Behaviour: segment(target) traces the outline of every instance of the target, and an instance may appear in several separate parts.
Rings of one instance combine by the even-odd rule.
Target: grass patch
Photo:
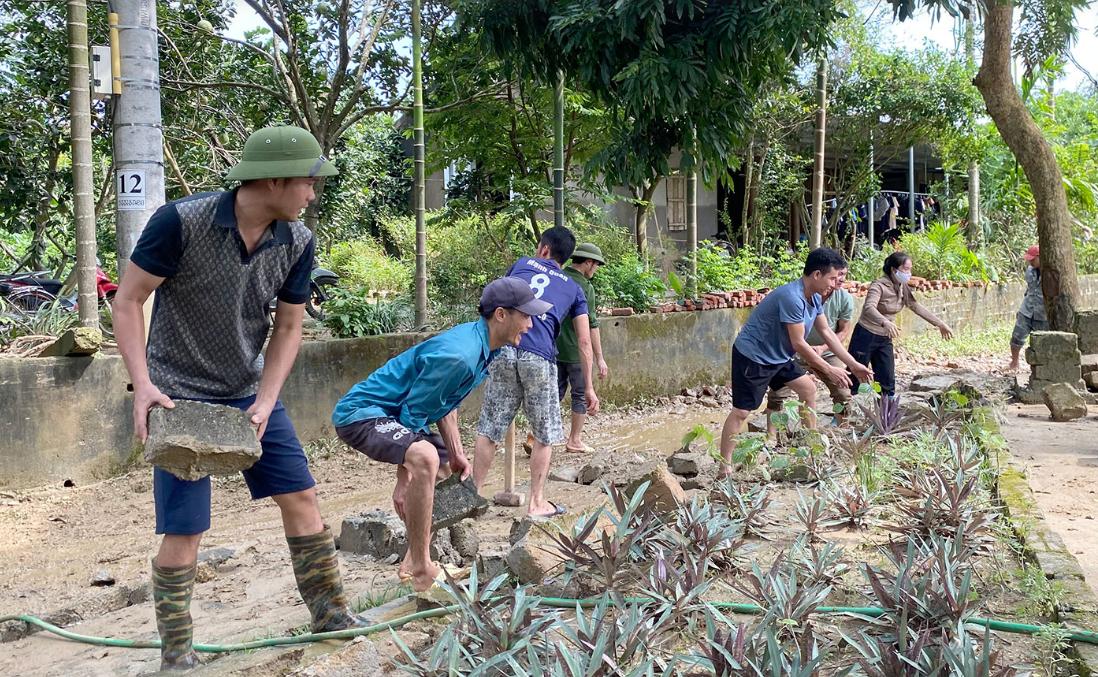
[[[938,331],[932,329],[919,335],[903,337],[896,343],[916,359],[923,359],[949,357],[991,357],[1009,355],[1009,341],[1014,324],[1001,324],[976,330],[967,329],[957,331],[952,340],[943,339]]]

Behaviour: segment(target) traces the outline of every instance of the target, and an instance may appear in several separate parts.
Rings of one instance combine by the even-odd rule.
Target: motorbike
[[[56,302],[63,309],[74,312],[78,310],[78,293],[74,290],[70,295],[60,296],[63,285],[62,281],[51,278],[48,271],[32,271],[25,273],[6,275],[0,275],[0,295],[7,299],[11,306],[16,312],[33,313],[45,305]],[[95,273],[96,290],[100,312],[100,323],[103,333],[109,338],[113,338],[113,325],[111,309],[118,286],[102,269],[97,261]]]
[[[339,276],[335,272],[321,268],[314,268],[311,273],[309,297],[305,304],[305,309],[309,316],[317,320],[324,320],[323,303],[329,299],[325,289],[339,285]],[[273,315],[277,305],[277,299],[271,299],[268,305],[269,312]]]

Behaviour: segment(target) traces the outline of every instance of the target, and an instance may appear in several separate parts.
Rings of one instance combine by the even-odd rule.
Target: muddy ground
[[[68,488],[54,487],[0,494],[0,597],[0,615],[22,612],[62,615],[76,632],[142,639],[157,638],[152,609],[147,599],[148,564],[158,542],[152,531],[151,473],[144,468],[98,484]],[[224,548],[232,554],[221,565],[203,565],[193,604],[197,642],[241,641],[284,634],[307,623],[308,613],[297,595],[276,507],[269,501],[251,502],[242,479],[224,477],[215,481],[212,529],[203,541],[203,552]],[[155,672],[159,662],[158,651],[92,647],[37,634],[0,644],[0,674],[41,675],[140,675]],[[700,423],[718,431],[725,411],[695,404],[650,405],[612,411],[590,420],[589,443],[597,449],[620,449],[660,458],[676,450],[684,433]],[[391,471],[335,444],[321,444],[309,449],[326,520],[338,531],[343,516],[375,508],[390,509]],[[290,674],[326,648],[312,647],[302,650],[269,650],[214,660],[199,674]],[[984,576],[991,592],[985,602],[988,615],[1022,620],[1024,603],[1012,578],[1016,563],[1003,551]],[[376,597],[394,593],[397,583],[395,567],[344,554],[340,556],[348,590],[354,596]],[[604,497],[597,488],[553,482],[549,497],[576,512],[599,505]],[[512,522],[524,509],[496,508],[479,521],[481,544],[505,543]],[[1063,536],[1073,550],[1088,552],[1086,540],[1073,545],[1071,527],[1084,534],[1088,512],[1079,506],[1061,522]],[[828,536],[870,560],[874,542],[860,534],[837,533]],[[981,366],[963,361],[935,364],[902,361],[901,368],[908,373],[934,369]],[[778,513],[790,518],[797,494],[789,486],[774,492]],[[408,630],[409,642],[422,644],[439,631],[439,623],[427,623]],[[1025,661],[1031,646],[1011,636],[1001,639],[1012,659]],[[1034,488],[1049,490],[1040,471],[1056,461],[1030,466]],[[1018,455],[1033,453],[1027,434],[1010,440]],[[93,587],[90,580],[103,569],[117,582],[111,587]],[[759,559],[768,560],[784,543],[781,539],[764,547]],[[503,478],[497,461],[487,494],[501,487]],[[582,464],[582,460],[559,451],[553,464]],[[377,640],[383,656],[397,652],[389,640]],[[526,458],[519,453],[518,477],[527,477]],[[1098,431],[1092,419],[1085,420],[1079,432]],[[21,624],[9,624],[0,631],[13,635]],[[1059,428],[1048,432],[1050,439],[1059,436]],[[278,657],[279,666],[265,663]],[[1079,492],[1089,491],[1080,480]]]

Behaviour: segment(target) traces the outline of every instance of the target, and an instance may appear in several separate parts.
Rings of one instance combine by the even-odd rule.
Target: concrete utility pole
[[[688,289],[687,296],[695,300],[698,295],[697,262],[698,237],[697,230],[697,186],[698,168],[695,164],[690,170],[686,178],[686,217],[688,260]]]
[[[157,34],[156,0],[113,0],[112,29],[117,27],[118,41],[111,47],[120,54],[120,80],[121,94],[115,96],[114,143],[118,269],[121,276],[142,230],[152,215],[165,202],[163,143]]]
[[[74,208],[76,236],[76,259],[79,319],[82,326],[99,327],[95,272],[96,247],[95,228],[95,207],[92,195],[93,189],[90,107],[90,84],[87,9],[86,0],[68,0],[67,9],[70,85],[70,132],[72,152]]]
[[[817,112],[815,136],[815,157],[812,194],[812,226],[810,234],[810,248],[814,249],[822,246],[822,224],[823,208],[825,145],[826,131],[827,83],[827,58],[821,57],[818,63],[817,78]]]
[[[912,145],[908,152],[908,183],[909,195],[907,211],[911,229],[914,229],[916,221],[915,220],[915,171],[914,148]]]

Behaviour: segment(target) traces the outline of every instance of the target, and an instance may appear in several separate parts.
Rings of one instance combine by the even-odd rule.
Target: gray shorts
[[[1013,347],[1024,347],[1030,333],[1034,331],[1047,331],[1049,326],[1047,321],[1035,320],[1019,312],[1016,316],[1016,323],[1013,330],[1010,342]]]
[[[505,345],[490,365],[477,432],[498,444],[502,442],[521,405],[535,439],[544,444],[559,444],[565,440],[559,403],[556,363],[535,354]]]
[[[557,362],[557,378],[559,398],[562,402],[570,385],[571,389],[571,412],[579,414],[587,414],[586,391],[586,385],[581,364]]]

